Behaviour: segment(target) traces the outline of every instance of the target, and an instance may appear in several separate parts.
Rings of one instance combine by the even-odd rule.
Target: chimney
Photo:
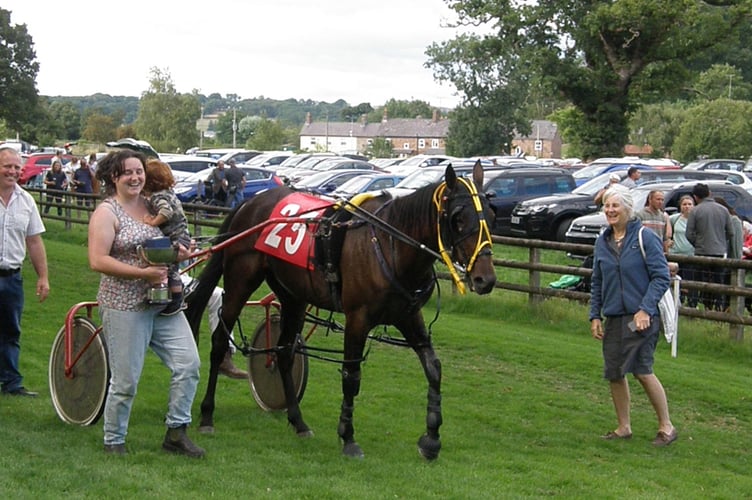
[[[385,106],[384,105],[382,119],[382,123],[386,123],[388,120],[388,116],[387,107]]]
[[[305,125],[311,125],[312,121],[311,113],[309,112],[307,112],[305,121]]]
[[[434,109],[433,112],[432,120],[435,124],[436,123],[439,121],[439,111],[436,109]]]
[[[360,118],[361,125],[366,126],[368,122],[367,119],[367,114],[362,114]]]

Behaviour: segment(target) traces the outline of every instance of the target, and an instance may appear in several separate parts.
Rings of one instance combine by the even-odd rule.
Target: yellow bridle
[[[492,250],[492,244],[490,232],[487,222],[484,215],[479,193],[474,183],[458,176],[457,181],[462,183],[469,192],[475,209],[478,216],[479,224],[478,238],[472,255],[465,270],[459,265],[452,262],[450,251],[446,249],[442,239],[441,223],[442,219],[442,205],[445,200],[444,193],[447,187],[446,182],[441,183],[434,192],[433,200],[438,212],[437,222],[438,242],[439,251],[443,261],[447,266],[458,291],[462,294],[466,292],[464,284],[458,274],[458,269],[464,273],[470,272],[478,257],[483,249],[488,245]]]

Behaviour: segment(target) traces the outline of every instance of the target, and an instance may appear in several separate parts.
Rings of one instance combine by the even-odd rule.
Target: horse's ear
[[[448,165],[445,172],[445,181],[447,186],[450,190],[454,190],[456,185],[457,179],[456,173],[451,165]]]
[[[473,171],[473,181],[479,191],[482,190],[483,182],[484,178],[482,165],[480,160],[477,160],[474,166]]]

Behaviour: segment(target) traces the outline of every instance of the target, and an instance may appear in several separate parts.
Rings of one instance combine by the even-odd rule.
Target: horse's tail
[[[209,300],[223,273],[223,250],[218,250],[211,255],[197,279],[198,284],[186,299],[187,307],[184,312],[193,333],[194,338],[198,345],[201,318]],[[214,242],[215,246],[229,238],[228,230],[238,207],[236,207],[224,220],[219,230],[219,236]]]

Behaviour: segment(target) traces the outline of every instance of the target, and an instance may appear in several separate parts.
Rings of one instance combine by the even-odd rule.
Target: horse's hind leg
[[[442,424],[441,401],[441,363],[436,355],[426,330],[422,315],[419,313],[407,319],[404,324],[396,325],[420,359],[428,384],[426,426],[426,432],[419,438],[418,447],[420,454],[428,460],[433,460],[438,457],[441,447],[439,429]]]
[[[248,298],[260,285],[263,280],[263,275],[259,270],[259,263],[253,260],[242,262],[243,257],[236,255],[229,265],[225,264],[224,280],[225,290],[219,323],[212,335],[212,344],[210,356],[210,367],[206,393],[201,403],[201,415],[199,431],[208,433],[214,431],[213,417],[219,368],[229,348],[229,335],[239,316]],[[252,255],[245,258],[254,258]]]

